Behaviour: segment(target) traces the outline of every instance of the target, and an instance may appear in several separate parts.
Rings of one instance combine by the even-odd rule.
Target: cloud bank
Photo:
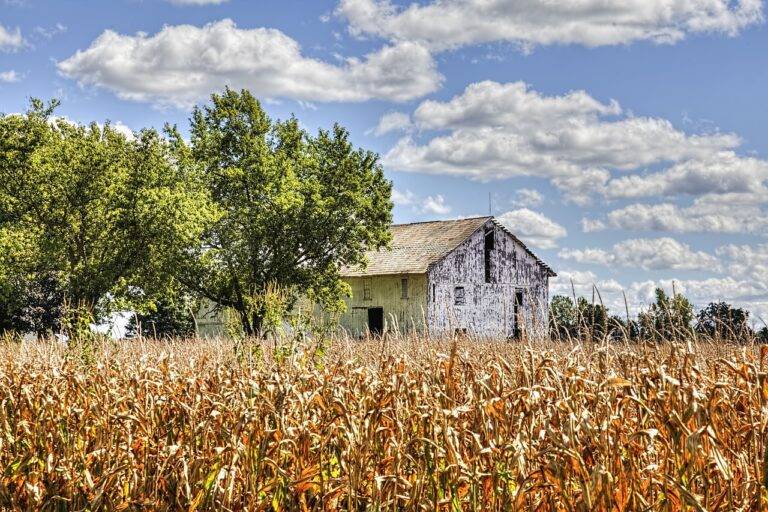
[[[336,11],[337,15],[347,20],[351,34],[362,36],[373,36],[400,41],[417,41],[439,51],[470,45],[495,42],[507,42],[519,45],[525,50],[536,46],[560,44],[577,44],[591,47],[628,44],[639,41],[667,44],[678,42],[690,34],[719,33],[734,36],[746,27],[763,21],[763,6],[761,0],[646,0],[638,1],[616,0],[583,0],[576,2],[541,0],[436,0],[420,3],[413,2],[405,8],[398,7],[388,0],[341,0]]]
[[[189,25],[167,26],[154,35],[143,34],[123,35],[110,30],[105,31],[87,48],[58,63],[59,73],[84,85],[106,88],[126,100],[149,102],[162,106],[188,107],[223,87],[248,88],[261,98],[287,98],[305,101],[330,102],[359,102],[374,99],[401,101],[417,98],[434,91],[440,86],[442,79],[428,50],[418,44],[405,42],[387,46],[360,59],[350,58],[337,65],[303,55],[299,43],[278,30],[263,28],[241,29],[231,20],[223,20],[200,27]]]

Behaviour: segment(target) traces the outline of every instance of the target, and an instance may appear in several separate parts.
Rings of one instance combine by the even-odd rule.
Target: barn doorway
[[[368,325],[369,331],[371,335],[379,336],[383,333],[384,327],[384,311],[382,307],[375,307],[371,308],[368,308]]]
[[[514,326],[513,335],[514,339],[522,339],[523,318],[522,320],[523,308],[523,290],[516,290],[514,298],[514,308],[513,312]]]

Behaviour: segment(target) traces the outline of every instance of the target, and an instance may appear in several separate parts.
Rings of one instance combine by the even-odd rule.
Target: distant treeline
[[[708,340],[745,342],[754,341],[768,344],[768,325],[753,327],[749,319],[749,312],[724,302],[713,302],[695,314],[693,305],[687,298],[676,292],[670,297],[660,287],[656,292],[655,301],[634,318],[630,317],[628,307],[625,315],[611,315],[607,307],[599,302],[590,302],[581,296],[575,301],[570,297],[559,295],[553,297],[550,307],[550,332],[553,339],[590,339],[596,341],[613,340],[686,341],[699,336]]]

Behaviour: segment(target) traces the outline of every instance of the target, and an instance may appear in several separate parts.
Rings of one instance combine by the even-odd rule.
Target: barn
[[[353,335],[374,334],[395,331],[404,333],[414,331],[435,334],[470,333],[476,335],[498,338],[538,337],[547,334],[549,278],[557,275],[513,234],[492,216],[455,220],[412,223],[392,226],[393,241],[390,248],[367,253],[367,267],[343,267],[342,276],[352,287],[352,296],[347,299],[347,311],[341,316],[340,325]]]

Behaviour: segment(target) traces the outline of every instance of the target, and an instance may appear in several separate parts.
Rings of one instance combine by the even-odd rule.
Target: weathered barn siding
[[[368,329],[368,308],[382,307],[384,311],[385,330],[390,331],[408,332],[413,331],[420,332],[424,330],[424,320],[426,313],[426,296],[427,290],[425,274],[395,274],[366,277],[344,277],[352,289],[352,296],[346,300],[347,310],[341,317],[340,326],[355,336],[367,333]],[[402,279],[408,279],[408,298],[402,298]],[[365,291],[366,281],[370,287],[370,298],[366,298]]]
[[[428,308],[428,324],[432,333],[451,332],[464,329],[478,335],[497,337],[509,337],[521,334],[515,332],[515,293],[521,291],[523,298],[520,321],[524,322],[526,334],[530,336],[544,335],[548,315],[548,271],[514,238],[494,223],[490,220],[483,228],[493,229],[494,247],[490,254],[490,284],[485,281],[485,229],[478,230],[441,260],[432,265],[428,272],[429,295]],[[464,305],[456,305],[457,286],[464,289]]]

